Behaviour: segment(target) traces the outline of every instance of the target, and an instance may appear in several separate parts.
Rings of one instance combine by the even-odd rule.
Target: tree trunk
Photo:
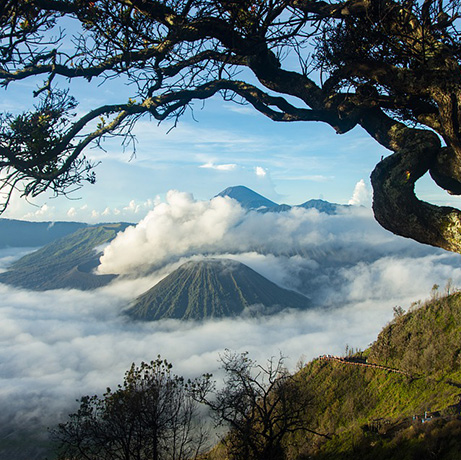
[[[407,146],[381,161],[375,168],[371,176],[373,188],[373,211],[378,222],[385,228],[396,234],[413,239],[419,242],[435,246],[454,252],[461,252],[461,212],[455,208],[447,207],[439,207],[420,200],[416,196],[414,190],[415,183],[429,168],[432,158],[436,157],[440,148],[432,142],[424,141],[423,136],[415,135],[415,142],[408,142]]]

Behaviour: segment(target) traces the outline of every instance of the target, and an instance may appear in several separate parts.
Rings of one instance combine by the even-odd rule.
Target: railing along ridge
[[[321,355],[318,359],[322,360],[339,362],[343,364],[380,369],[390,372],[398,373],[403,375],[410,376],[412,375],[407,372],[397,369],[373,363],[369,363],[352,358],[347,358],[338,356],[330,355]]]

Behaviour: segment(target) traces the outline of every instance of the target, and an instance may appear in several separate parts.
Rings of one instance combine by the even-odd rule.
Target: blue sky
[[[137,140],[135,157],[131,159],[131,147],[124,149],[119,140],[113,139],[104,143],[105,151],[93,148],[86,151],[88,157],[102,163],[96,168],[97,182],[93,186],[88,184],[68,197],[41,196],[28,203],[16,196],[3,217],[33,220],[75,220],[92,222],[124,220],[134,222],[139,221],[156,202],[163,200],[168,190],[173,189],[192,193],[197,200],[210,199],[226,187],[233,185],[244,185],[279,203],[299,204],[312,198],[322,198],[331,202],[348,203],[352,197],[357,184],[361,182],[360,204],[370,205],[371,199],[370,173],[381,156],[388,153],[358,127],[345,135],[337,135],[329,126],[319,123],[277,123],[265,118],[250,107],[224,101],[218,96],[204,103],[196,102],[193,113],[187,112],[173,130],[169,121],[159,125],[146,117],[139,122],[135,129]],[[78,81],[71,84],[71,92],[80,102],[78,109],[82,114],[96,105],[128,99],[132,89],[120,82],[108,82],[101,86]],[[37,82],[28,81],[10,85],[7,91],[0,90],[0,103],[4,111],[18,112],[31,106],[31,94]],[[420,197],[436,204],[459,205],[459,201],[433,186],[430,179],[423,179],[417,189]]]

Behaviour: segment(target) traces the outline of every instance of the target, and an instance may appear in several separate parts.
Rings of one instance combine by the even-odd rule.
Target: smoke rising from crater
[[[253,252],[260,254],[290,257],[298,255],[306,261],[316,261],[322,265],[329,264],[341,265],[374,260],[383,256],[425,255],[431,253],[432,249],[403,238],[399,238],[381,228],[375,221],[369,209],[358,207],[345,208],[336,215],[321,213],[314,209],[294,208],[287,212],[273,213],[246,212],[236,201],[226,197],[217,197],[208,201],[196,201],[192,195],[175,191],[169,191],[166,202],[158,205],[136,226],[127,228],[104,251],[98,271],[102,274],[113,273],[132,276],[147,273],[162,266],[186,258],[199,255],[239,254]]]
[[[217,197],[209,201],[197,201],[193,199],[192,195],[171,190],[167,195],[167,202],[159,204],[136,226],[128,228],[107,247],[101,259],[101,264],[98,271],[102,274],[110,273],[129,274],[146,272],[153,267],[158,268],[174,259],[189,254],[199,253],[207,251],[214,247],[219,248],[224,237],[244,217],[244,210],[232,200],[226,197]]]

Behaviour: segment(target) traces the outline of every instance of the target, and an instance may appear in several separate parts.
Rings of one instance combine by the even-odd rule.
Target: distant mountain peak
[[[268,208],[278,206],[277,204],[245,186],[240,185],[238,186],[232,186],[227,188],[221,192],[217,196],[223,197],[227,196],[234,199],[240,203],[243,208],[248,209]]]

